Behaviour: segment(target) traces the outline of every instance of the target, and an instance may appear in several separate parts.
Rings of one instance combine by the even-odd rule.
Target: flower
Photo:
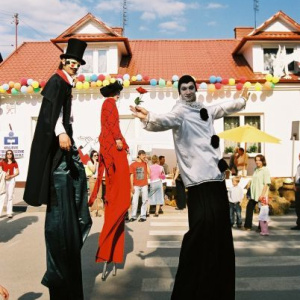
[[[148,92],[147,90],[141,87],[136,88],[137,91],[141,96],[137,97],[134,101],[136,105],[138,105],[143,102],[142,100],[142,95]]]

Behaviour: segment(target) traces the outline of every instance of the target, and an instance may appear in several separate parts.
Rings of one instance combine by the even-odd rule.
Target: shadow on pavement
[[[34,300],[39,299],[43,294],[41,293],[29,292],[25,294],[18,298],[18,300]]]
[[[4,219],[0,219],[0,229],[1,227],[0,236],[0,243],[3,242],[7,242],[16,236],[16,235],[21,234],[24,229],[34,223],[38,221],[39,218],[35,216],[30,216],[32,217],[25,217],[17,219],[10,219],[6,218]]]

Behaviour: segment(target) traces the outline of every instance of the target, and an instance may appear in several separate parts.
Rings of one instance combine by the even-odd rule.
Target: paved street
[[[155,219],[152,215],[145,223],[126,223],[126,237],[125,264],[118,266],[117,276],[113,277],[110,272],[105,282],[101,280],[103,265],[94,263],[99,234],[103,221],[103,217],[95,217],[91,232],[84,246],[82,253],[83,275],[85,299],[90,300],[102,299],[109,300],[121,299],[126,300],[169,300],[177,266],[182,237],[187,229],[187,215],[186,211],[180,213],[171,207],[164,207],[164,214]],[[236,300],[300,300],[300,232],[288,230],[295,223],[295,215],[292,210],[288,215],[277,217],[272,216],[270,224],[270,236],[264,238],[254,231],[248,232],[233,228],[236,254]],[[45,212],[43,207],[38,211],[33,208],[18,212],[13,219],[0,218],[0,282],[9,289],[12,300],[44,300],[49,299],[47,289],[39,283],[45,270],[45,252],[43,232]],[[21,201],[22,189],[16,189],[16,202]],[[107,271],[111,272],[111,265]]]

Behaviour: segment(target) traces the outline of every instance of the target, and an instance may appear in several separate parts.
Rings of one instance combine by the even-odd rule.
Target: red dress
[[[100,156],[98,174],[98,178],[88,204],[91,206],[95,200],[102,180],[104,169],[105,168],[106,187],[105,206],[105,218],[103,227],[99,239],[99,247],[96,256],[96,262],[109,262],[122,263],[124,254],[124,217],[130,205],[130,180],[129,167],[127,157],[128,146],[120,130],[119,123],[119,114],[116,106],[116,102],[114,98],[107,98],[103,104],[101,114],[101,132],[99,137],[100,147]],[[116,140],[121,139],[123,143],[123,148],[120,152],[116,147]]]

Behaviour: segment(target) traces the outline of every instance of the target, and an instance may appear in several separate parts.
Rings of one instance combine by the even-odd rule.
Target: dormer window
[[[96,50],[89,49],[85,51],[83,59],[86,61],[86,65],[81,66],[81,71],[82,73],[95,74],[107,73],[107,51],[106,49]]]
[[[277,45],[276,49],[275,47],[265,48],[263,49],[264,65],[264,71],[271,72],[272,74],[273,70],[273,63],[274,61],[277,57],[279,50]],[[291,54],[295,53],[294,52],[294,48],[285,48],[287,60],[290,56],[292,58],[288,61],[290,61],[288,64],[288,71],[292,71],[291,72],[295,71],[294,59]]]

